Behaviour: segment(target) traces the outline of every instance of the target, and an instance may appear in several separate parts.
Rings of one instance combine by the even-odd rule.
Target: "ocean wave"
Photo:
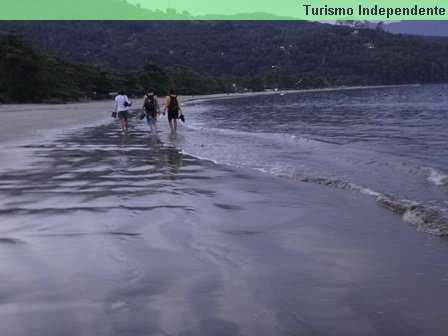
[[[319,184],[345,190],[355,191],[366,195],[376,197],[376,201],[379,205],[383,206],[397,214],[402,216],[403,221],[416,226],[419,231],[425,232],[437,236],[448,236],[448,215],[447,211],[438,207],[432,205],[401,199],[397,196],[385,193],[381,193],[358,185],[353,183],[341,180],[328,178],[317,178],[303,177],[298,179],[299,181]]]
[[[377,203],[401,215],[403,220],[408,223],[416,226],[419,231],[426,232],[436,236],[448,236],[448,215],[446,211],[438,207],[402,199],[400,199],[393,195],[383,194],[377,198]]]
[[[448,236],[448,214],[442,209],[434,205],[407,200],[393,195],[380,192],[357,184],[346,180],[335,178],[311,176],[312,172],[306,173],[307,167],[290,166],[282,164],[281,166],[256,166],[231,159],[224,160],[216,157],[212,159],[210,156],[193,154],[187,150],[183,150],[183,153],[191,155],[199,159],[211,161],[217,164],[222,164],[242,168],[247,168],[256,170],[276,176],[284,178],[289,178],[303,182],[317,184],[339,189],[356,192],[371,197],[375,197],[378,204],[385,207],[402,217],[403,221],[416,226],[418,230],[429,233],[436,236]],[[407,172],[416,174],[437,185],[445,185],[447,176],[437,170],[430,168],[421,168],[413,166],[410,171],[407,165]],[[276,138],[294,142],[299,141],[301,145],[316,146],[314,141],[299,137],[289,137],[283,134],[269,134],[270,138]],[[227,134],[240,135],[246,132],[230,130],[220,130],[216,129],[211,132],[218,132]],[[324,143],[318,145],[327,148],[328,144]],[[253,135],[253,133],[249,136],[267,136],[264,134]],[[211,129],[207,127],[207,132]]]
[[[430,167],[426,167],[424,168],[429,175],[427,176],[427,180],[431,183],[437,186],[448,186],[448,175],[433,168]]]
[[[365,187],[363,187],[353,183],[341,180],[322,177],[299,177],[298,180],[302,182],[319,184],[345,190],[349,190],[354,191],[370,196],[375,196],[375,197],[380,195],[380,193]]]
[[[326,178],[298,178],[303,182],[320,184],[340,189],[355,191],[367,195],[375,197],[378,204],[402,216],[403,221],[416,226],[419,231],[425,232],[437,236],[448,236],[448,214],[445,210],[435,206],[403,199],[391,194],[385,194],[357,185],[353,183],[336,179]]]
[[[278,141],[283,142],[287,142],[294,145],[306,145],[315,147],[322,146],[335,146],[339,144],[320,140],[312,139],[307,137],[285,133],[252,132],[222,128],[218,128],[210,127],[205,124],[194,124],[190,123],[190,124],[184,126],[191,130],[196,131],[201,131],[205,133],[214,134],[220,134],[224,136],[230,136],[233,138],[237,137],[240,138],[244,137],[257,139]]]
[[[438,187],[443,186],[448,186],[448,174],[437,169],[432,167],[423,167],[402,162],[402,163],[397,164],[398,169],[407,173],[413,175],[423,178],[430,184]]]
[[[377,203],[401,216],[404,222],[414,225],[420,230],[438,236],[448,236],[448,216],[445,205],[440,198],[440,190],[433,190],[434,186],[448,186],[448,175],[433,168],[420,166],[402,158],[351,145],[339,145],[288,133],[249,132],[222,128],[211,128],[204,124],[190,124],[189,128],[194,131],[200,131],[202,142],[210,138],[214,145],[211,150],[205,151],[209,146],[198,148],[196,144],[189,148],[183,148],[183,153],[205,160],[239,168],[256,170],[272,175],[359,193],[376,199]],[[375,170],[374,178],[387,176],[386,180],[382,180],[378,183],[370,181],[366,187],[349,181],[367,181],[361,176],[356,176],[355,168]],[[430,192],[417,201],[410,201],[403,198],[407,197],[416,200],[420,197],[412,189],[417,187]],[[319,166],[325,166],[340,177],[323,177],[329,169],[320,170]],[[284,156],[279,157],[274,154],[279,149],[283,149]],[[399,197],[392,194],[399,194],[398,190],[404,190],[405,197]],[[235,146],[243,144],[240,152]],[[429,187],[424,187],[421,182],[427,182]],[[255,144],[250,151],[250,144]],[[387,183],[387,178],[393,186]],[[409,188],[402,188],[403,184]],[[375,190],[369,188],[376,186]]]
[[[299,181],[319,184],[345,190],[355,191],[367,195],[375,197],[378,204],[402,216],[403,221],[415,226],[420,231],[428,233],[437,236],[448,236],[448,215],[447,211],[438,207],[426,204],[403,199],[391,194],[385,194],[357,185],[353,183],[336,179],[326,178],[315,178],[303,177],[298,179]]]
[[[210,161],[216,164],[222,164],[239,168],[248,168],[279,177],[292,179],[306,183],[311,183],[349,191],[357,192],[364,195],[375,198],[378,204],[388,209],[401,216],[404,222],[415,225],[419,231],[426,232],[436,236],[448,236],[448,214],[446,210],[426,203],[407,200],[391,194],[379,192],[352,182],[346,181],[341,179],[326,177],[306,176],[300,173],[295,169],[282,166],[280,167],[252,167],[241,164],[226,162],[219,160],[215,160],[197,155],[192,154],[187,151],[183,150],[184,154],[190,155],[202,160]]]

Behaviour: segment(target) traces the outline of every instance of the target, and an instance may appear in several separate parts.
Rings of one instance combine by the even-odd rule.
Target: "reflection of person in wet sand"
[[[164,167],[168,168],[171,174],[172,173],[176,173],[178,172],[181,165],[181,158],[182,160],[181,154],[178,149],[174,148],[166,148],[163,152],[163,163]],[[170,179],[174,180],[176,179],[176,175],[174,174],[170,175]]]
[[[115,106],[114,111],[118,113],[118,118],[119,118],[122,131],[123,134],[127,134],[128,128],[128,123],[129,111],[128,113],[129,108],[132,104],[128,99],[128,98],[124,93],[124,91],[119,91],[118,95],[115,98]]]

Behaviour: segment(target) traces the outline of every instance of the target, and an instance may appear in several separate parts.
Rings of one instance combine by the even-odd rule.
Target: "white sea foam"
[[[418,230],[438,236],[448,236],[448,215],[447,211],[436,206],[412,201],[400,198],[390,194],[384,194],[353,183],[336,179],[321,177],[301,177],[297,179],[303,182],[314,183],[344,190],[354,191],[369,196],[376,197],[377,203],[402,216],[403,221],[416,226]]]
[[[302,182],[319,184],[339,189],[353,191],[376,198],[377,203],[402,216],[403,221],[416,226],[418,230],[438,236],[448,236],[448,215],[447,211],[436,206],[412,201],[400,198],[394,195],[381,193],[365,187],[349,182],[341,180],[323,177],[299,177],[298,180]]]
[[[180,153],[184,155],[188,155],[200,160],[204,161],[208,161],[213,163],[216,164],[225,164],[225,165],[227,164],[223,162],[219,162],[218,160],[211,159],[207,157],[202,157],[198,155],[190,153],[190,152],[183,150],[181,150]]]
[[[354,191],[370,196],[378,197],[380,193],[365,187],[360,186],[354,183],[349,182],[337,179],[328,178],[324,177],[301,177],[297,179],[302,182],[313,183],[328,186],[335,188],[346,190]]]
[[[420,231],[427,232],[434,235],[439,236],[444,236],[448,235],[448,218],[446,213],[440,209],[435,207],[430,207],[423,205],[415,205],[407,209],[403,216],[403,220],[409,223],[417,226]]]
[[[315,183],[341,189],[355,191],[370,196],[376,197],[377,203],[402,216],[403,221],[416,226],[419,231],[426,232],[438,236],[448,236],[448,214],[445,210],[435,206],[403,199],[393,195],[381,193],[355,184],[350,182],[327,178],[300,178],[299,180],[304,182]]]
[[[429,174],[427,178],[428,181],[433,184],[437,186],[448,186],[448,175],[433,168],[429,167],[425,167],[425,168]]]
[[[426,232],[438,236],[448,236],[448,215],[446,211],[438,207],[403,199],[400,199],[394,195],[382,194],[377,199],[377,203],[401,215],[404,221],[417,227],[419,231]]]

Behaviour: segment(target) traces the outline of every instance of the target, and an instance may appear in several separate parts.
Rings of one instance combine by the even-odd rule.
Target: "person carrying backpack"
[[[141,118],[142,120],[146,114],[146,120],[152,134],[156,134],[157,130],[157,113],[160,113],[160,110],[157,97],[154,93],[154,89],[149,89],[147,94],[143,97],[143,101],[141,113]]]
[[[170,128],[172,133],[175,133],[177,129],[177,120],[179,117],[179,112],[182,117],[182,112],[180,104],[179,99],[174,90],[171,89],[166,97],[165,101],[165,105],[163,113],[165,114],[166,111],[168,111],[168,120]]]

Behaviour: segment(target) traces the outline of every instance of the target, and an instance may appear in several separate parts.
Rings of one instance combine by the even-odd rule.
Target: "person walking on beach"
[[[119,91],[118,95],[115,98],[115,106],[114,111],[118,113],[118,118],[119,118],[122,131],[123,134],[127,134],[128,128],[128,123],[129,111],[128,113],[129,107],[133,104],[129,100],[127,96],[128,95],[125,95],[124,91]]]
[[[152,134],[155,135],[157,131],[157,114],[160,113],[160,110],[157,97],[154,93],[154,89],[149,89],[147,94],[143,97],[143,101],[141,114],[146,116],[146,120]]]
[[[168,111],[168,120],[170,128],[172,133],[176,133],[177,129],[177,120],[179,117],[179,111],[182,115],[182,112],[179,100],[174,90],[171,89],[166,97],[165,101],[165,105],[163,113],[165,114],[166,111]]]

